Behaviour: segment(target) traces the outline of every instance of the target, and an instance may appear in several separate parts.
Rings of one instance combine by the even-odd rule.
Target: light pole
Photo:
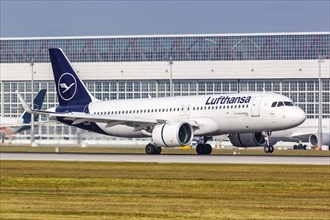
[[[172,56],[170,56],[170,58],[168,62],[170,66],[170,95],[172,98],[173,94],[173,86],[172,71],[172,64],[173,66]]]
[[[31,101],[32,99],[31,104],[32,111],[31,118],[31,130],[30,134],[31,134],[30,138],[31,146],[33,146],[34,142],[34,113],[33,114],[34,108],[34,95],[33,91],[34,79],[34,65],[33,58],[32,58],[30,63],[31,69]]]
[[[319,62],[319,75],[318,79],[319,85],[319,108],[318,125],[318,146],[319,150],[322,150],[323,141],[322,138],[322,104],[322,84],[321,67],[321,63],[325,61],[324,58],[324,56],[319,55],[318,64]]]

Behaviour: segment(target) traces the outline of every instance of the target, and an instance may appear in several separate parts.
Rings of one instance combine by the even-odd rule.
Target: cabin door
[[[260,115],[260,106],[262,98],[261,96],[258,96],[254,98],[252,105],[251,112],[251,116],[254,117],[259,117]]]

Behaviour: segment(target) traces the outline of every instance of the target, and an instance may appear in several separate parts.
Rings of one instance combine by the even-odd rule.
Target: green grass
[[[184,164],[132,163],[71,162],[19,161],[1,161],[1,219],[329,219],[330,213],[330,171],[328,166],[282,165],[266,165]]]

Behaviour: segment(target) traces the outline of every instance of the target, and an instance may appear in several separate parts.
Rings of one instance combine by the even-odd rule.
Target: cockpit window
[[[277,102],[273,102],[271,106],[271,107],[275,107],[288,106],[294,106],[294,103],[291,101],[292,102],[288,101],[279,101]]]
[[[293,102],[286,101],[285,103],[284,101],[285,106],[294,106]]]

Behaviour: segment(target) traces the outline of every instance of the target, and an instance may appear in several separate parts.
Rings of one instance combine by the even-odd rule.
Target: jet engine
[[[317,134],[311,134],[309,137],[309,143],[314,146],[317,146],[318,144],[318,138]],[[324,132],[322,135],[322,144],[325,145],[330,146],[330,137],[329,133],[327,136]]]
[[[184,145],[189,145],[191,142],[193,138],[193,131],[192,127],[189,123],[183,122],[176,122],[174,123],[168,123],[157,125],[155,127],[152,132],[152,138],[155,145],[162,147],[176,147]]]
[[[230,140],[233,145],[233,146],[240,147],[247,147],[264,146],[266,145],[266,141],[264,136],[261,131],[256,133],[238,133],[230,134],[229,137]]]

